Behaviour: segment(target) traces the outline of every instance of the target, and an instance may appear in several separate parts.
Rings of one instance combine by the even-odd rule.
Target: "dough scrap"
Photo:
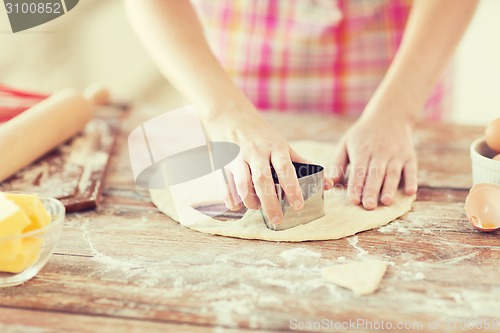
[[[361,207],[353,205],[349,200],[345,188],[336,188],[325,192],[325,216],[306,224],[282,231],[272,231],[266,227],[259,210],[248,210],[240,220],[232,221],[220,221],[212,218],[190,207],[188,208],[191,216],[197,217],[197,223],[186,225],[188,228],[209,234],[248,239],[255,239],[271,241],[278,241],[297,242],[313,240],[324,240],[337,239],[353,235],[359,232],[379,227],[388,223],[408,212],[416,196],[407,196],[400,192],[396,193],[395,202],[392,206],[381,206],[372,211],[368,211]],[[296,141],[290,143],[294,150],[314,163],[326,166],[333,165],[334,145],[330,143],[311,141]],[[150,190],[152,201],[161,211],[175,220],[177,216],[169,191],[165,190]]]
[[[322,274],[324,279],[337,285],[351,290],[358,295],[366,295],[373,294],[378,288],[387,268],[387,264],[385,262],[378,260],[368,260],[366,261],[356,262],[331,266],[323,268]]]

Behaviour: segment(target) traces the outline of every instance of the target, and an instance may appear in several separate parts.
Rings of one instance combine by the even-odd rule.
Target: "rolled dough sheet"
[[[392,221],[409,211],[416,196],[407,196],[402,193],[398,192],[395,199],[395,203],[391,206],[381,206],[372,211],[368,211],[361,207],[353,205],[348,199],[345,188],[337,188],[325,192],[325,216],[309,223],[291,229],[280,231],[272,231],[266,227],[259,210],[248,210],[240,220],[232,221],[220,221],[212,218],[190,207],[190,214],[199,216],[196,223],[187,225],[190,229],[209,234],[248,239],[255,239],[271,241],[280,241],[297,242],[313,240],[322,240],[337,239],[353,235],[359,232],[379,227]],[[314,163],[327,167],[333,164],[334,144],[312,141],[296,141],[290,143],[294,150]],[[175,220],[177,215],[169,192],[165,190],[150,190],[152,201],[163,213]]]
[[[377,260],[368,260],[366,261],[356,262],[331,266],[323,268],[323,277],[324,279],[337,285],[351,290],[359,295],[366,295],[373,294],[377,289],[387,269],[387,265],[385,262]]]

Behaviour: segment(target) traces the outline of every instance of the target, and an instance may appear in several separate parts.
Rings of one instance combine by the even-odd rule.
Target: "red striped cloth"
[[[47,95],[36,93],[29,92],[11,88],[7,86],[0,84],[0,123],[7,121],[13,118],[39,102],[44,99],[48,97]]]
[[[206,34],[213,51],[239,86],[260,110],[332,113],[355,115],[360,114],[383,77],[400,43],[405,25],[411,6],[411,0],[192,0],[206,29]],[[440,119],[448,105],[446,97],[450,89],[449,80],[442,79],[437,85],[424,110],[424,116],[428,119]]]

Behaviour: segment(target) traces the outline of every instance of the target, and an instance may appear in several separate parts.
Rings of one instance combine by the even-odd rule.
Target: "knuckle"
[[[235,184],[238,189],[245,189],[249,187],[251,187],[252,183],[250,179],[245,177],[243,178],[242,178],[235,180]]]
[[[412,163],[409,163],[405,166],[405,170],[408,172],[416,172],[417,168],[416,164]]]
[[[300,187],[293,184],[286,184],[283,188],[286,195],[290,197],[292,199],[297,199],[301,197],[302,193]]]
[[[362,195],[364,187],[363,184],[353,184],[355,185],[351,185],[348,190],[349,196],[354,197],[359,197]]]
[[[260,206],[260,202],[257,196],[253,194],[248,194],[244,199],[245,206],[251,209],[258,209]]]
[[[400,170],[395,168],[392,168],[387,171],[387,176],[391,178],[396,178],[400,176],[401,172]]]
[[[356,165],[353,169],[354,175],[357,177],[364,177],[366,174],[366,167],[358,165]]]
[[[365,141],[357,145],[356,146],[354,150],[355,150],[355,152],[363,153],[364,152],[368,152],[372,150],[372,147],[370,142],[369,141]]]
[[[255,182],[253,183],[258,182],[260,183],[271,177],[271,173],[270,166],[263,165],[259,164],[254,164],[251,168],[251,179]]]
[[[253,150],[258,150],[262,145],[253,140],[248,140],[250,141],[247,141],[246,145],[248,149]]]
[[[252,179],[254,183],[256,183],[261,184],[265,182],[268,178],[267,174],[264,172],[259,172],[252,174]]]
[[[370,177],[379,178],[381,178],[383,175],[384,168],[380,165],[372,165],[369,167],[368,174]]]
[[[280,172],[282,173],[289,170],[291,162],[288,160],[284,159],[280,159],[274,163],[273,164],[274,169],[278,172]],[[286,175],[284,176],[288,176],[290,175]]]
[[[273,151],[277,150],[278,151],[289,151],[289,148],[287,143],[286,142],[278,141],[276,142],[272,142],[270,145]]]

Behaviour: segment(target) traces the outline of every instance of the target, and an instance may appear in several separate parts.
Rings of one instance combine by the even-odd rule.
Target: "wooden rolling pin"
[[[79,93],[73,90],[68,89],[56,93],[7,122],[0,125],[0,182],[1,182],[47,153],[82,130],[92,116],[92,104]]]

